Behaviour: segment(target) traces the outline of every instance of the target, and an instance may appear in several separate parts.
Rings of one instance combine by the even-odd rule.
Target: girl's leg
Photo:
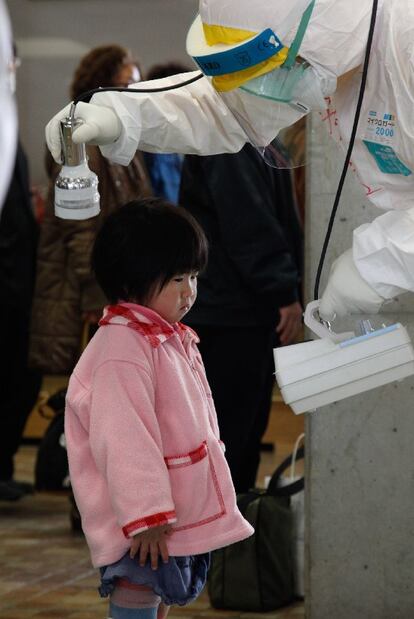
[[[171,607],[167,605],[162,602],[159,605],[157,613],[157,619],[166,619],[167,616],[170,608]]]
[[[114,605],[111,601],[109,609],[109,619],[156,619],[157,615],[157,608],[127,608],[121,607]]]
[[[150,588],[138,585],[134,585],[125,580],[119,579],[110,599],[110,604],[109,613],[110,619],[157,619],[157,611],[161,601],[159,596],[155,595]]]

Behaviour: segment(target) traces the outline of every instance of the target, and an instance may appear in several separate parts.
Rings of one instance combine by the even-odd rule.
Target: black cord
[[[185,81],[169,86],[154,88],[144,88],[112,87],[101,87],[81,93],[79,96],[74,99],[73,104],[75,107],[78,102],[87,100],[89,102],[90,98],[95,94],[101,92],[113,91],[116,92],[151,93],[163,92],[183,87],[197,81],[203,77],[203,73],[200,72],[199,74]]]
[[[373,4],[371,18],[364,63],[360,88],[353,126],[349,145],[337,191],[332,209],[322,250],[315,279],[314,296],[314,300],[319,299],[319,290],[320,280],[325,258],[331,235],[333,226],[337,211],[344,183],[348,169],[356,135],[365,89],[367,77],[369,60],[370,56],[375,25],[377,12],[378,0],[373,0]]]

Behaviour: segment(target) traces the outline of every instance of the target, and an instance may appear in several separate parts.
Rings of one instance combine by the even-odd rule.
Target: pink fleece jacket
[[[171,325],[150,309],[134,304],[124,303],[106,309],[101,326],[82,355],[70,379],[66,402],[65,427],[71,481],[94,566],[107,565],[119,559],[128,549],[133,535],[150,527],[169,523],[173,523],[173,533],[168,538],[169,553],[173,556],[203,553],[241,540],[251,535],[254,531],[238,510],[230,474],[219,438],[216,414],[201,358],[196,345],[198,338],[191,329],[179,323]]]

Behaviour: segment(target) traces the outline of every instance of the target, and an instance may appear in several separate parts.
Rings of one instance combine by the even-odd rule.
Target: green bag
[[[271,611],[294,601],[295,574],[293,537],[294,531],[293,515],[290,509],[290,497],[303,489],[305,480],[302,478],[288,485],[280,486],[280,476],[291,464],[292,456],[289,456],[276,470],[271,479],[267,490],[255,489],[238,496],[237,503],[241,512],[255,529],[255,534],[247,539],[213,552],[211,565],[209,573],[208,588],[211,603],[214,608],[258,612]],[[304,449],[298,449],[297,457],[303,457]]]

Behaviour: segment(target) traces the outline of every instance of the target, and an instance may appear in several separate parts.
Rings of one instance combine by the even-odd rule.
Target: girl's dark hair
[[[163,288],[175,275],[203,270],[207,264],[208,245],[204,232],[194,218],[186,211],[159,198],[150,198],[130,202],[107,217],[97,235],[92,252],[91,263],[92,269],[99,284],[110,302],[115,303],[121,300],[138,302],[144,305],[152,293]]]
[[[136,64],[142,74],[139,64],[135,59],[132,59],[127,49],[115,44],[110,44],[97,47],[88,52],[85,56],[82,57],[78,66],[75,71],[70,89],[70,95],[72,99],[85,92],[100,87],[113,86],[117,75],[124,64],[129,62]]]

